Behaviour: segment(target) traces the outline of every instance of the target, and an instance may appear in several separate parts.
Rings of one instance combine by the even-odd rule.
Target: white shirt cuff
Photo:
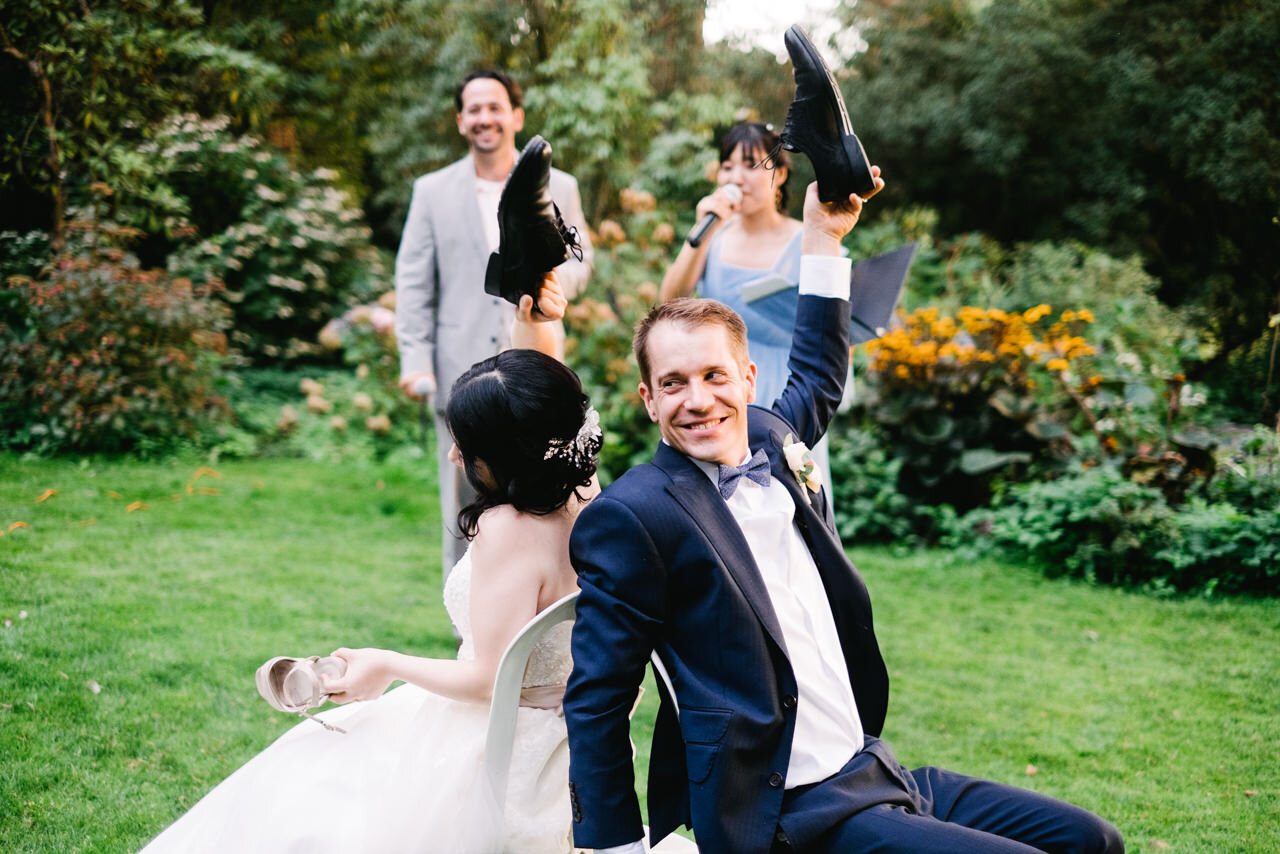
[[[627,844],[601,849],[594,849],[595,854],[645,854],[643,839]]]
[[[802,255],[799,282],[799,294],[846,300],[850,298],[852,259],[847,257],[820,255]]]

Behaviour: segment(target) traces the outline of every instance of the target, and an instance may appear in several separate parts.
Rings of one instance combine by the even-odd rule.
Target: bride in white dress
[[[548,276],[535,313],[526,295],[511,334],[516,348],[477,364],[454,385],[446,416],[455,440],[451,458],[466,471],[481,498],[461,512],[459,522],[472,544],[447,578],[443,600],[462,641],[457,660],[428,659],[382,649],[338,649],[333,654],[347,661],[347,674],[324,685],[340,706],[316,716],[345,730],[344,735],[305,720],[227,778],[144,849],[145,854],[173,852],[285,852],[479,854],[565,854],[572,850],[566,731],[558,706],[570,668],[569,623],[554,627],[534,649],[525,676],[503,821],[500,825],[482,768],[489,699],[500,656],[519,629],[539,612],[577,588],[567,545],[578,509],[598,491],[593,463],[601,441],[597,420],[574,373],[551,356],[559,345],[546,321],[562,316],[565,302],[553,275]],[[407,684],[386,690],[397,679]]]

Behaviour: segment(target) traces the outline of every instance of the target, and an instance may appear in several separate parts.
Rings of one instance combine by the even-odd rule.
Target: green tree
[[[250,54],[205,39],[199,30],[200,11],[183,0],[140,0],[102,3],[93,9],[87,0],[5,0],[0,3],[0,65],[15,83],[0,93],[0,228],[41,229],[50,231],[54,247],[61,247],[66,209],[90,201],[89,186],[96,181],[112,183],[112,152],[140,143],[149,127],[166,116],[186,110],[252,117],[274,98],[282,71]]]
[[[1160,296],[1171,304],[1200,306],[1221,362],[1262,335],[1268,315],[1280,308],[1280,126],[1276,82],[1280,77],[1280,2],[1271,0],[997,0],[981,5],[955,0],[913,0],[852,7],[870,47],[852,68],[846,87],[855,123],[873,157],[894,178],[890,197],[936,206],[946,231],[980,229],[1004,241],[1073,237],[1121,256],[1137,251],[1161,283]]]

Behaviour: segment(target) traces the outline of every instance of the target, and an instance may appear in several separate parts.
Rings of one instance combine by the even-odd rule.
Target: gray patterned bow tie
[[[758,449],[748,462],[741,466],[732,466],[720,465],[718,471],[718,489],[723,498],[727,501],[733,494],[742,478],[746,477],[763,487],[769,486],[771,482],[770,463],[764,449]]]

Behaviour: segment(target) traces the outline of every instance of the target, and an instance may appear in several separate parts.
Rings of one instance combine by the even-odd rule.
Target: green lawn
[[[253,670],[270,655],[324,652],[338,645],[380,645],[431,655],[451,654],[453,640],[441,604],[434,475],[428,462],[403,453],[379,464],[265,460],[224,464],[196,479],[201,462],[28,462],[0,456],[0,672],[0,848],[4,852],[132,851],[295,720],[269,709],[253,688]],[[908,765],[930,763],[1023,785],[1081,803],[1114,820],[1132,852],[1274,852],[1280,849],[1280,601],[1169,600],[1042,578],[1031,571],[991,561],[950,566],[941,552],[902,554],[881,549],[853,551],[877,602],[878,631],[894,681],[886,736]],[[656,694],[648,692],[635,735],[643,769]]]

